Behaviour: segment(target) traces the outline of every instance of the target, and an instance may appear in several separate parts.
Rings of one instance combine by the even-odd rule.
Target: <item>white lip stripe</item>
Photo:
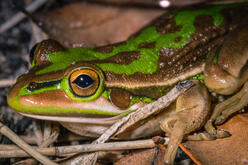
[[[71,117],[57,116],[39,115],[29,114],[18,112],[21,114],[28,117],[43,120],[47,120],[51,121],[64,122],[77,123],[94,124],[111,125],[113,124],[121,118],[119,115],[107,118],[100,118],[76,117]],[[127,110],[123,110],[123,112],[130,110],[135,110],[147,104],[143,102],[139,102],[133,105]]]
[[[110,125],[114,123],[119,120],[120,117],[118,116],[107,118],[94,118],[78,117],[64,117],[58,116],[60,117],[53,116],[37,115],[21,113],[22,115],[33,118],[43,120],[47,120],[61,122],[79,123],[92,124],[103,124]]]

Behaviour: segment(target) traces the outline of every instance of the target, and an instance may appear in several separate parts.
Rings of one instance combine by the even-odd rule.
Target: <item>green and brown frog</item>
[[[37,119],[57,121],[70,130],[83,136],[97,137],[103,133],[108,127],[121,118],[125,114],[153,101],[166,94],[176,83],[189,79],[201,79],[195,85],[177,99],[175,105],[176,110],[165,110],[150,120],[157,120],[152,127],[148,121],[131,132],[128,137],[132,139],[152,135],[162,130],[172,134],[165,160],[166,164],[173,162],[176,150],[174,146],[181,142],[183,137],[193,140],[205,140],[230,136],[226,131],[217,131],[211,123],[221,124],[232,114],[246,106],[248,102],[248,67],[247,63],[248,55],[248,4],[234,4],[229,5],[212,6],[202,9],[183,10],[164,14],[139,32],[125,41],[111,45],[96,47],[81,47],[66,49],[55,40],[46,40],[37,44],[31,51],[32,65],[29,72],[19,77],[16,83],[8,93],[8,104],[23,115]],[[211,101],[208,89],[221,95],[230,95],[230,98],[214,107]],[[184,136],[202,127],[204,125],[207,133]]]

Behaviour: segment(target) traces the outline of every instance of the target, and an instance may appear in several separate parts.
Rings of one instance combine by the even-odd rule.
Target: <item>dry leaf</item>
[[[42,24],[42,28],[50,37],[59,41],[65,45],[71,47],[72,45],[79,44],[86,46],[104,45],[121,41],[127,39],[129,35],[137,31],[147,24],[152,20],[162,14],[165,10],[160,9],[138,8],[109,6],[76,2],[78,3],[72,3],[67,5],[62,8],[55,9],[51,11],[43,13],[36,14],[34,17]]]
[[[122,158],[113,165],[152,165],[150,164],[159,165],[163,165],[163,159],[164,151],[161,149],[157,147],[158,148],[147,149],[143,150],[135,151],[129,154]]]
[[[244,165],[248,164],[248,114],[238,114],[232,118],[224,124],[218,127],[218,129],[223,129],[229,131],[232,135],[233,136],[227,138],[214,140],[212,141],[189,141],[185,143],[185,147],[191,149],[191,152],[196,158],[198,160],[204,165]]]

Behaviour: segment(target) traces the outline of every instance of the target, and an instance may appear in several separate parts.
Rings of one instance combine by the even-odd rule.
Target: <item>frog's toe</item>
[[[216,136],[212,134],[206,133],[202,133],[200,134],[203,141],[204,140],[215,140],[216,138]]]
[[[193,135],[189,135],[185,138],[188,140],[196,141],[207,140],[207,141],[212,140],[223,138],[225,138],[231,136],[231,135],[228,131],[222,130],[216,130],[214,131],[217,133],[213,134],[207,132],[197,133]]]
[[[207,132],[207,133],[216,138],[223,138],[231,136],[231,135],[228,131],[222,130],[218,130],[215,128],[213,126],[211,122],[212,121],[208,121],[205,125],[205,129]]]
[[[188,140],[196,141],[207,140],[215,140],[216,138],[216,136],[208,133],[207,132],[203,132],[201,133],[197,133],[193,135],[189,135],[185,138]]]
[[[216,138],[217,136],[218,140],[220,138],[224,138],[232,136],[231,135],[229,132],[221,129],[222,130],[217,130]]]
[[[226,114],[221,114],[223,115],[218,116],[215,121],[215,125],[219,125],[225,122],[228,116],[224,115]]]
[[[217,134],[217,130],[215,128],[212,123],[213,121],[212,120],[208,120],[204,126],[206,131],[210,134],[214,135]]]

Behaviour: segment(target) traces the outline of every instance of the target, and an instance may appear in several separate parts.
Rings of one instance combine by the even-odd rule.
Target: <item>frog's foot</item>
[[[224,130],[217,130],[213,127],[215,133],[204,132],[196,133],[195,134],[186,136],[185,139],[195,141],[202,141],[202,140],[206,141],[213,140],[221,138],[225,138],[230,136],[232,135],[228,132]]]
[[[215,140],[216,138],[217,137],[213,135],[206,132],[202,132],[200,133],[196,133],[192,135],[189,135],[184,138],[187,140],[197,141],[208,140]]]
[[[160,126],[162,130],[170,134],[170,138],[164,158],[164,164],[167,165],[173,165],[176,154],[177,149],[179,145],[182,141],[184,136],[185,128],[186,128],[184,122],[181,121],[178,115],[174,115],[172,116],[167,118],[162,121]]]
[[[221,138],[225,138],[231,136],[231,135],[228,131],[222,130],[218,130],[214,127],[212,123],[213,123],[212,120],[208,120],[206,124],[204,125],[205,129],[210,136],[220,139]]]
[[[216,138],[222,138],[229,137],[230,135],[230,133],[226,131],[222,130],[217,130],[213,125],[213,123],[217,124],[221,124],[230,116],[246,106],[248,103],[248,82],[246,82],[241,90],[235,95],[231,97],[223,102],[216,105],[212,115],[205,125],[205,128],[207,132],[213,136],[216,136]]]
[[[210,102],[207,91],[205,87],[199,84],[197,84],[191,88],[180,96],[178,98],[176,104],[176,113],[171,116],[164,119],[161,123],[161,129],[166,132],[170,134],[170,139],[164,159],[164,163],[172,165],[174,161],[177,149],[179,145],[183,139],[185,134],[188,134],[198,129],[202,126],[206,119],[208,115],[210,108],[209,104]]]
[[[227,118],[238,111],[245,107],[248,103],[248,82],[246,82],[241,90],[235,95],[228,99],[222,103],[221,102],[217,110],[221,112],[219,116],[216,116],[215,124],[219,125],[226,121]]]

